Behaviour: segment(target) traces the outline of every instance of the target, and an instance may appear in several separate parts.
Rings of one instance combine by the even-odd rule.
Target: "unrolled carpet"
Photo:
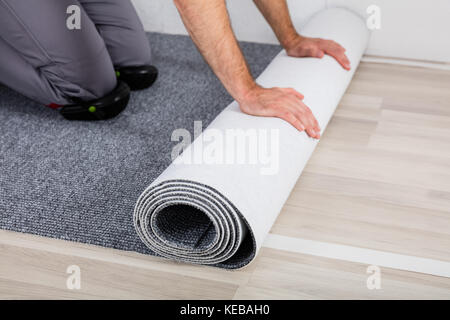
[[[70,122],[64,119],[55,111],[37,104],[5,87],[0,85],[0,228],[15,231],[149,254],[153,254],[141,241],[133,225],[133,212],[136,201],[143,190],[172,163],[171,152],[176,143],[171,141],[171,133],[178,128],[185,128],[193,133],[194,121],[202,121],[205,128],[232,100],[200,55],[189,37],[151,33],[147,35],[152,45],[154,61],[160,72],[159,78],[151,89],[132,93],[128,108],[117,118],[103,122]],[[248,43],[240,43],[255,76],[259,75],[280,50],[279,46]]]
[[[254,257],[317,143],[279,119],[251,117],[240,112],[236,102],[224,109],[232,100],[203,61],[188,37],[150,34],[155,60],[161,75],[155,86],[146,91],[133,94],[129,108],[115,120],[98,123],[67,122],[51,110],[43,108],[5,88],[0,88],[0,228],[162,256],[187,262],[206,264],[227,268],[239,268],[249,263]],[[361,19],[343,9],[332,9],[319,14],[301,31],[306,35],[332,38],[346,47],[354,70],[346,72],[330,57],[319,59],[294,59],[280,53],[257,81],[265,86],[294,87],[305,95],[305,102],[314,112],[322,128],[328,123],[358,64],[367,42],[367,31]],[[268,164],[217,164],[178,162],[172,163],[171,154],[176,143],[170,140],[175,129],[184,128],[192,132],[194,122],[199,120],[206,129],[177,160],[188,157],[210,132],[224,132],[229,129],[276,130],[279,135],[276,174],[261,174]],[[277,46],[243,43],[242,48],[255,75],[259,75],[280,50]]]

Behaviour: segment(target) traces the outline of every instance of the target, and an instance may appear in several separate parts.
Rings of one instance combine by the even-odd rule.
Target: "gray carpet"
[[[149,37],[153,48],[154,62],[160,72],[160,77],[153,87],[145,91],[133,93],[127,110],[117,118],[106,122],[67,122],[56,112],[31,101],[5,87],[0,87],[0,228],[50,237],[151,254],[139,238],[133,225],[133,209],[140,194],[171,162],[171,150],[176,143],[169,141],[174,129],[185,128],[193,132],[193,121],[203,120],[203,129],[223,109],[232,101],[201,57],[188,37],[157,34],[151,33]],[[241,43],[242,48],[254,75],[258,76],[280,50],[278,46],[247,43]]]

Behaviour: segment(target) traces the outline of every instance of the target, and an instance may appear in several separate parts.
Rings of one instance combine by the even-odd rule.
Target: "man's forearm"
[[[299,36],[295,29],[290,16],[286,0],[254,0],[254,2],[269,24],[275,33],[281,45],[285,48],[289,45],[290,42],[294,40]]]
[[[238,101],[242,99],[246,94],[250,90],[256,85],[249,71],[249,69],[238,44],[231,27],[227,10],[225,0],[174,0],[175,3],[180,13],[182,19],[192,39],[199,50],[216,75],[221,81],[229,93]]]
[[[320,138],[320,128],[318,123],[311,111],[303,102],[303,95],[292,88],[265,88],[258,86],[250,74],[249,69],[232,30],[226,6],[225,0],[174,0],[183,21],[192,39],[205,59],[227,90],[239,104],[240,108],[243,112],[251,115],[269,117],[278,117],[290,123],[300,131],[304,131],[313,138]],[[294,31],[285,0],[257,0],[259,6],[279,38],[284,43],[288,43],[291,32],[297,40],[302,38]],[[278,13],[270,13],[271,10]]]
[[[280,43],[286,51],[287,55],[293,57],[309,57],[322,58],[325,54],[334,57],[338,63],[340,63],[345,70],[350,70],[350,63],[343,47],[337,43],[331,40],[327,40],[319,38],[310,38],[299,35],[295,29],[290,16],[286,0],[253,0],[256,5],[272,28]]]

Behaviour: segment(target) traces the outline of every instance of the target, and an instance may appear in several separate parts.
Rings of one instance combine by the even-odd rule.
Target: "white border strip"
[[[384,267],[445,277],[450,278],[450,262],[436,260],[380,251],[349,246],[329,243],[311,240],[301,239],[273,234],[269,234],[266,238],[263,247],[328,258],[370,265],[382,266]]]
[[[437,63],[421,61],[391,58],[387,58],[372,56],[362,56],[361,62],[379,63],[399,65],[417,67],[450,71],[450,64],[444,63]]]

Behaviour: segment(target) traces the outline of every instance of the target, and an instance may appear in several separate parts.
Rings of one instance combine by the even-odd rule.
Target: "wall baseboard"
[[[408,66],[425,68],[442,70],[446,70],[450,71],[450,63],[437,62],[429,61],[418,60],[398,58],[387,57],[368,55],[364,55],[361,61],[364,62],[378,63],[391,64]]]

